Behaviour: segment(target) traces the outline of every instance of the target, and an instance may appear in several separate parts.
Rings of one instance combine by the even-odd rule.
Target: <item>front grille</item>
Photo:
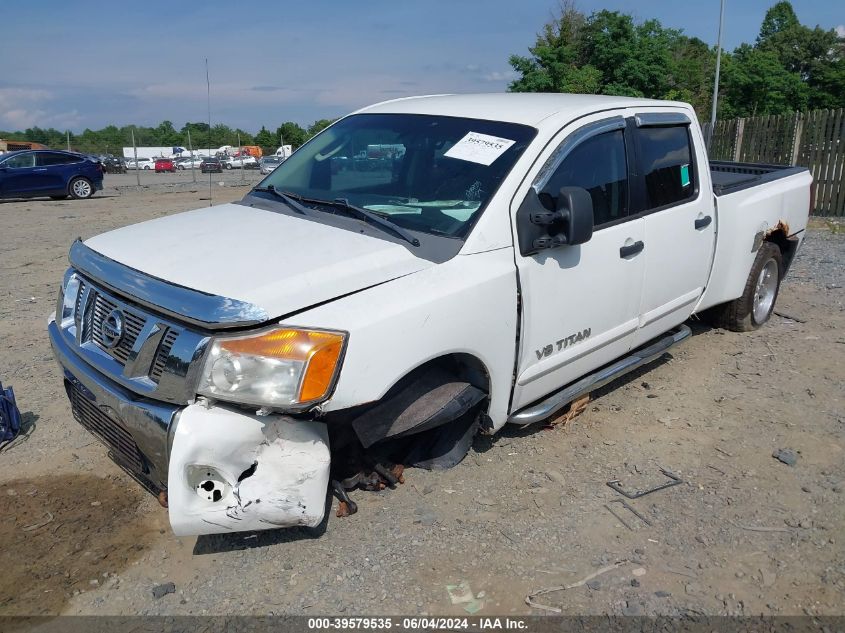
[[[177,332],[172,329],[168,329],[167,333],[162,340],[156,355],[154,363],[149,375],[152,380],[157,383],[160,379],[171,350],[177,336]]]
[[[148,310],[118,295],[104,289],[97,283],[79,275],[80,288],[74,317],[75,327],[69,325],[62,329],[68,343],[74,345],[83,359],[100,372],[121,385],[145,397],[174,404],[184,404],[195,396],[194,386],[187,379],[192,364],[201,362],[201,353],[209,338],[201,332],[189,329],[182,324]],[[106,345],[108,330],[103,334],[103,324],[114,310],[119,311],[122,324],[122,334],[112,348]]]
[[[121,363],[125,364],[132,349],[144,325],[144,319],[125,308],[120,306],[107,298],[102,293],[97,293],[94,300],[92,326],[92,338],[99,346]],[[116,346],[108,349],[102,338],[102,323],[112,311],[121,308],[124,330],[121,338]]]
[[[79,423],[107,446],[118,460],[137,473],[147,473],[147,469],[142,455],[133,438],[123,426],[104,412],[70,383],[66,381],[66,387],[71,404],[74,417]]]

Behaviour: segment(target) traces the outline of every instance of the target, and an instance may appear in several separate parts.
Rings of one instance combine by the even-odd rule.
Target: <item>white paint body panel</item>
[[[691,124],[690,128],[694,150],[695,172],[698,192],[695,198],[682,204],[647,214],[644,219],[645,225],[645,271],[638,329],[634,337],[634,347],[638,347],[683,322],[689,317],[707,285],[712,263],[715,244],[716,213],[713,204],[712,184],[705,144],[699,126]],[[710,225],[700,229],[695,229],[695,220],[711,217]],[[643,108],[642,112],[668,111],[656,108]],[[691,109],[686,113],[695,122],[695,114]]]
[[[379,399],[405,374],[429,360],[453,353],[467,353],[479,359],[488,372],[491,388],[488,414],[497,428],[506,423],[513,368],[517,321],[517,291],[512,248],[465,256],[460,255],[442,264],[315,308],[298,315],[290,323],[332,329],[343,329],[350,332],[346,353],[334,394],[322,407],[325,411],[340,410]]]
[[[520,347],[518,351],[516,384],[514,388],[512,409],[517,410],[629,351],[638,323],[644,275],[644,252],[627,259],[619,258],[619,248],[644,239],[644,220],[637,219],[596,231],[588,242],[582,245],[552,249],[527,257],[514,253],[521,283],[523,307]],[[512,200],[509,221],[513,235],[517,230],[515,222],[516,212],[546,161],[567,137],[584,125],[625,113],[617,109],[583,117],[547,140]],[[562,340],[586,329],[590,330],[589,336],[576,344],[564,346]],[[542,352],[550,344],[553,350],[547,356]]]
[[[756,234],[761,231],[765,234],[776,227],[780,221],[787,223],[789,236],[795,235],[802,242],[807,224],[812,178],[809,172],[803,172],[756,187],[752,187],[717,197],[717,239],[712,271],[707,289],[696,308],[696,312],[735,299],[741,295],[756,254],[752,249]]]
[[[164,217],[108,232],[88,239],[86,245],[109,258],[153,276],[193,289],[258,305],[272,318],[432,266],[429,261],[416,257],[399,244],[319,223],[238,204],[225,204]]]
[[[181,412],[172,441],[168,477],[168,508],[171,525],[175,535],[193,535],[269,529],[280,527],[320,525],[325,512],[330,460],[328,437],[325,424],[273,415],[262,417],[223,407],[193,404]],[[221,495],[217,501],[200,495],[196,488],[200,481],[214,481]],[[239,477],[254,464],[255,472],[239,481]]]

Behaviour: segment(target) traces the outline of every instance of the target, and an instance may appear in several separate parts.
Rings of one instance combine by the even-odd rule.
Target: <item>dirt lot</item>
[[[845,407],[845,310],[845,239],[841,225],[816,222],[781,294],[777,310],[796,319],[776,317],[758,333],[733,334],[694,323],[695,336],[666,359],[597,393],[585,412],[567,424],[479,438],[464,463],[447,472],[407,471],[405,486],[383,493],[357,493],[359,514],[342,520],[331,516],[320,529],[177,539],[170,533],[165,511],[107,459],[104,449],[72,419],[44,329],[72,240],[127,224],[208,204],[207,179],[195,186],[187,175],[141,175],[146,188],[136,190],[133,175],[107,177],[107,189],[88,202],[0,201],[0,381],[15,388],[27,433],[0,454],[0,613],[137,614],[354,614],[464,614],[467,604],[451,605],[446,586],[467,582],[482,615],[543,613],[524,604],[532,590],[573,583],[617,563],[621,564],[581,586],[541,596],[536,600],[573,614],[841,614],[845,612]],[[651,525],[613,501],[621,498],[605,482],[620,478],[626,487],[642,489],[663,481],[659,466],[679,474],[685,482],[630,503]],[[214,202],[238,199],[244,192],[238,172],[213,177]],[[771,457],[781,447],[799,452],[793,467]],[[154,598],[153,586],[173,581],[176,593]]]

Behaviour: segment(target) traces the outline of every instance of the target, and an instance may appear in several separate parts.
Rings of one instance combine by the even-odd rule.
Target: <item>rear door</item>
[[[702,187],[701,169],[708,169],[707,156],[695,149],[704,147],[703,140],[688,116],[681,111],[656,113],[643,113],[629,120],[637,157],[637,176],[633,186],[639,189],[638,204],[645,223],[645,280],[642,297],[640,328],[636,335],[635,346],[646,342],[687,319],[701,296],[709,275],[715,244],[715,221],[711,191]]]
[[[593,201],[594,231],[591,240],[581,245],[555,247],[525,257],[515,250],[521,292],[522,316],[516,379],[511,410],[517,410],[625,353],[630,349],[638,323],[645,265],[642,253],[645,227],[643,218],[631,217],[629,160],[630,144],[624,118],[603,113],[579,121],[564,129],[550,146],[553,150],[534,179],[533,186],[548,209],[553,210],[560,187],[573,186],[586,189]],[[526,196],[524,192],[514,199],[513,215]]]
[[[79,172],[83,158],[78,156],[56,152],[39,152],[37,156],[37,170],[39,174],[39,187],[43,192],[66,193],[70,179]]]

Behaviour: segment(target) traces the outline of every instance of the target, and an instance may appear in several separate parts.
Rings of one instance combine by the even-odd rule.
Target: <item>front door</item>
[[[26,195],[37,189],[41,174],[37,171],[35,152],[25,152],[13,155],[0,163],[0,169],[2,169],[2,196],[7,197],[12,197]]]
[[[522,305],[522,318],[515,384],[511,411],[518,410],[627,352],[631,347],[638,326],[645,267],[643,244],[645,237],[645,220],[631,215],[628,160],[630,142],[623,117],[604,114],[579,121],[577,130],[564,130],[551,146],[555,148],[533,185],[547,209],[555,209],[557,192],[564,186],[585,188],[593,201],[594,232],[590,240],[580,245],[551,248],[524,257],[516,250]],[[514,214],[523,200],[514,199]]]

